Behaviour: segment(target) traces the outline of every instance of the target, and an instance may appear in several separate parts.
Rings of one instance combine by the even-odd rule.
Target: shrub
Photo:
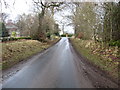
[[[109,46],[116,46],[120,47],[120,40],[115,41],[113,40],[109,42]]]
[[[58,32],[53,33],[57,36],[61,36],[59,34],[59,32]]]
[[[12,37],[7,40],[9,41],[17,40],[14,38]]]
[[[66,37],[66,34],[62,34],[61,37]],[[72,37],[73,35],[72,34],[68,34],[68,37]]]
[[[49,40],[51,35],[48,31],[46,35]]]
[[[7,41],[7,37],[6,39],[5,37],[1,39],[2,42]]]
[[[20,40],[18,39],[31,39],[31,37],[18,37],[14,39]]]
[[[14,30],[12,33],[13,38],[14,37],[16,37],[16,32]]]
[[[83,33],[79,33],[77,36],[77,38],[78,38],[82,39],[83,37]]]
[[[9,36],[8,31],[6,28],[4,23],[2,22],[0,22],[0,37],[8,37]]]
[[[69,33],[68,37],[72,37],[74,35],[70,34]]]
[[[31,37],[15,37],[17,38],[11,37],[5,37],[1,38],[2,43],[3,42],[8,41],[13,41],[23,39],[31,39]]]
[[[62,35],[60,36],[62,37],[66,37],[66,35],[64,34]]]

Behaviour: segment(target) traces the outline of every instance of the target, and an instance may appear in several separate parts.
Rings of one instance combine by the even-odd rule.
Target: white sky
[[[6,9],[4,5],[3,2],[4,4],[3,0],[1,0],[0,1],[2,1],[2,7],[1,6],[0,4],[0,8],[2,8],[2,11],[2,12],[10,14],[9,19],[15,20],[14,19],[18,16],[16,15],[20,15],[24,13],[28,14],[28,13],[32,12],[32,0],[10,0],[5,0],[10,6],[7,8]],[[69,2],[74,1],[75,3],[75,1],[77,2],[80,1],[78,2],[83,1],[87,1],[85,2],[90,1],[116,1],[116,2],[120,1],[120,0],[46,0],[49,1],[68,1]],[[73,27],[69,26],[66,26],[65,28],[65,32],[66,31],[70,33],[74,33]],[[55,19],[59,21],[59,22],[63,20],[63,16],[62,18],[58,13],[55,15]],[[62,11],[63,15],[70,15],[70,14],[69,10],[67,10],[63,12]],[[62,26],[59,27],[62,28]],[[15,5],[14,2],[14,1],[15,1]],[[70,22],[69,20],[68,22]]]
[[[15,4],[13,6],[14,0],[6,0],[6,1],[10,6],[7,8],[6,9],[3,3],[2,8],[2,12],[10,14],[9,17],[9,19],[13,19],[12,20],[16,19],[17,15],[23,15],[21,14],[26,13],[27,14],[32,12],[32,0],[15,0]],[[55,16],[55,18],[58,23],[60,23],[63,19],[62,15],[61,17],[62,14],[66,15],[70,15],[69,11],[66,11],[59,14],[58,12]],[[64,31],[70,33],[74,33],[73,27],[67,26],[65,26]],[[62,29],[62,25],[58,26]]]
[[[10,6],[6,9],[4,5],[5,4],[2,4],[2,8],[2,12],[10,13],[14,19],[14,16],[15,18],[17,14],[19,14],[28,13],[32,11],[32,0],[5,0]],[[89,2],[100,1],[100,2],[103,1],[101,2],[108,1],[112,1],[116,2],[120,1],[120,0],[45,0],[46,1],[59,1],[57,2],[62,1],[72,2],[70,1],[74,2],[76,1],[77,2],[82,2],[80,1],[84,2],[88,2],[89,1]],[[14,1],[15,1],[15,5],[13,6]],[[2,1],[2,3],[3,3],[3,0],[1,0],[0,1]]]
[[[5,8],[5,5],[4,4],[2,4],[2,12],[4,12],[10,14],[10,17],[8,18],[15,19],[15,18],[19,13],[20,15],[24,13],[28,14],[27,13],[30,13],[31,10],[30,10],[32,5],[32,0],[15,0],[15,4],[14,4],[14,0],[6,0],[6,2],[9,4],[9,7],[8,8]],[[3,0],[2,0],[3,1]],[[3,2],[2,2],[3,3]],[[14,4],[14,5],[13,4]]]

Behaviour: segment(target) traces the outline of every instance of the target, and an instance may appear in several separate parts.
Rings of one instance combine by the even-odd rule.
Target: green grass
[[[103,70],[108,72],[110,75],[111,76],[115,77],[113,78],[118,78],[118,64],[116,64],[112,62],[109,61],[108,58],[103,58],[99,55],[93,54],[89,48],[85,48],[85,46],[84,41],[81,41],[77,39],[71,39],[73,45],[79,53],[83,55],[85,57],[91,62],[96,65]]]

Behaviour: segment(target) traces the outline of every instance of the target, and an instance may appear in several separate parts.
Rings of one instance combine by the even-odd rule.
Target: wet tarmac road
[[[44,54],[36,56],[36,59],[31,63],[26,66],[21,70],[17,73],[11,77],[3,83],[3,88],[93,88],[93,86],[89,80],[89,79],[85,77],[83,73],[81,73],[80,69],[77,68],[77,63],[74,61],[78,59],[76,54],[72,52],[71,47],[72,49],[72,47],[69,42],[68,38],[62,38],[59,42],[52,47],[47,50]]]

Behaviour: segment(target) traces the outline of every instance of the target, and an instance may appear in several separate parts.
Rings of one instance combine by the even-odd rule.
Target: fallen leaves
[[[102,68],[104,70],[106,70],[111,73],[117,77],[118,77],[118,66],[120,62],[120,48],[116,46],[110,46],[104,45],[104,43],[95,42],[91,40],[86,40],[76,39],[72,39],[72,41],[75,46],[79,51],[80,49],[80,53],[89,59],[91,60],[89,61],[91,61]]]

